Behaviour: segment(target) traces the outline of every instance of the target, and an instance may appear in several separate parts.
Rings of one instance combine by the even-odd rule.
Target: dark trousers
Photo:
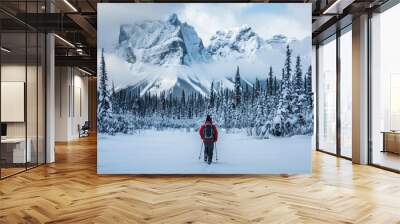
[[[205,148],[204,155],[204,160],[209,162],[210,163],[212,162],[213,152],[214,147],[214,143],[210,143],[212,144],[204,144]]]

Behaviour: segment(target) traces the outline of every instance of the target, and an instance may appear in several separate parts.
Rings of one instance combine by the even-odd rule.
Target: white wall
[[[78,125],[83,125],[88,119],[88,77],[84,76],[84,74],[75,68],[69,67],[56,67],[56,76],[55,107],[55,116],[56,124],[55,141],[67,141],[79,138]]]
[[[13,63],[9,64],[6,63],[1,66],[1,82],[23,82],[26,86],[26,102],[24,99],[20,108],[12,108],[4,106],[2,101],[2,112],[15,113],[22,113],[22,120],[18,122],[5,122],[7,125],[7,137],[12,138],[24,138],[26,135],[29,140],[31,150],[32,160],[34,163],[38,157],[40,163],[44,163],[45,155],[44,157],[45,143],[45,118],[44,111],[45,101],[44,76],[41,66],[37,67],[37,66]],[[23,89],[19,90],[19,94],[25,94],[25,86]],[[7,95],[2,95],[2,99],[8,98]],[[9,110],[20,110],[18,111],[7,111]],[[3,92],[2,88],[2,94],[8,94]],[[26,112],[26,121],[24,116]]]
[[[12,81],[25,82],[26,70],[25,63],[24,65],[14,64],[10,64],[6,65],[2,65],[1,68],[1,81]],[[8,122],[7,125],[7,137],[25,137],[25,122]],[[1,110],[5,110],[8,108],[1,108]]]
[[[1,82],[22,82],[26,83],[26,71],[28,75],[27,102],[27,112],[28,138],[31,133],[31,130],[35,130],[35,137],[36,135],[36,127],[37,119],[36,110],[37,104],[36,81],[30,76],[32,75],[36,76],[36,66],[27,66],[19,64],[5,64],[1,66]],[[7,126],[8,137],[25,137],[25,130],[26,122],[22,122],[7,122],[8,128]],[[9,108],[1,108],[1,110],[6,110]],[[43,105],[39,105],[40,108]],[[24,108],[21,109],[24,110]]]

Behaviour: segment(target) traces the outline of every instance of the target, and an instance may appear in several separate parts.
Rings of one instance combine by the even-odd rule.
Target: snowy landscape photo
[[[314,94],[312,88],[311,47],[311,4],[231,3],[129,3],[99,3],[98,8],[98,53],[97,170],[99,174],[288,174],[311,173],[311,150],[312,146]]]

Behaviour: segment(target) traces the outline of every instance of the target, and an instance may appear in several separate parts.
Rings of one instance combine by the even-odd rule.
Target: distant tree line
[[[113,84],[109,89],[105,61],[102,53],[99,78],[98,108],[99,132],[108,134],[121,133],[134,133],[138,130],[153,128],[159,129],[170,128],[197,128],[204,119],[207,114],[211,115],[219,127],[227,129],[245,129],[249,135],[267,138],[271,136],[288,136],[300,134],[311,134],[313,129],[313,101],[311,67],[309,65],[304,75],[300,56],[296,56],[294,71],[292,67],[292,50],[287,45],[285,62],[279,78],[273,68],[269,67],[263,79],[255,79],[254,83],[242,80],[239,67],[236,68],[236,73],[233,78],[234,88],[230,89],[219,86],[215,87],[212,81],[208,96],[204,96],[199,93],[182,91],[179,97],[163,91],[159,95],[148,92],[141,95],[141,88],[127,88],[116,91]]]

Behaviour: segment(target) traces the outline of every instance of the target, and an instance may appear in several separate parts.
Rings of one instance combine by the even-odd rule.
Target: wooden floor
[[[400,170],[400,155],[398,154],[393,153],[389,152],[383,152],[376,150],[373,155],[373,160],[374,164],[377,164],[382,166],[391,168],[396,170]]]
[[[96,139],[92,137],[81,141],[57,145],[57,163],[40,167],[4,180],[0,181],[0,223],[155,223],[299,223],[400,223],[400,175],[372,167],[353,165],[348,161],[318,152],[313,153],[313,175],[273,176],[248,176],[244,175],[218,176],[160,176],[96,175]]]

